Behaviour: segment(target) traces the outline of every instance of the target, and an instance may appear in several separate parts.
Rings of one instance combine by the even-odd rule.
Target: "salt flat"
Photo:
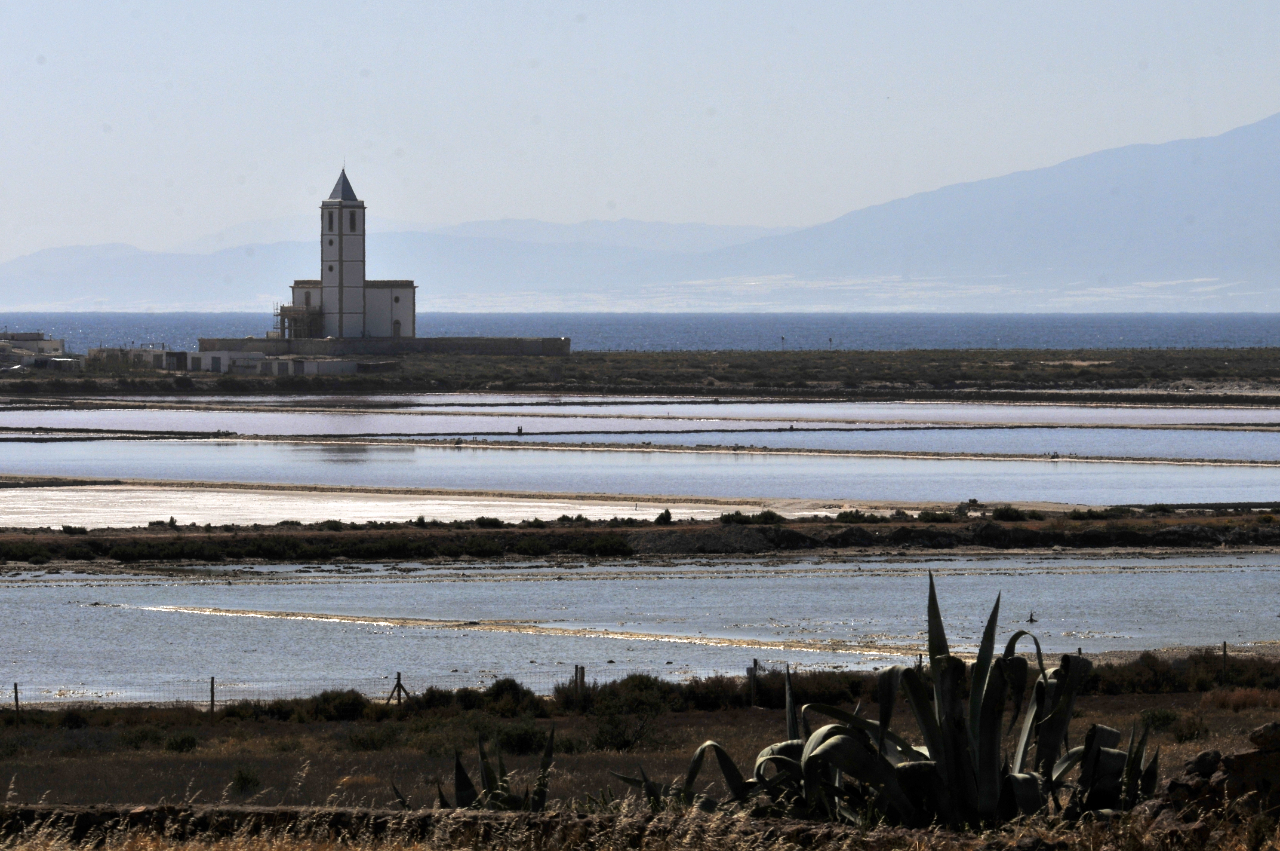
[[[760,510],[749,503],[733,506],[723,504],[630,502],[575,497],[543,498],[451,494],[348,492],[320,489],[258,489],[125,485],[0,488],[0,526],[30,528],[72,525],[89,528],[145,526],[149,521],[174,519],[181,524],[274,524],[284,520],[311,522],[332,519],[348,522],[405,521],[421,516],[442,521],[467,520],[482,516],[499,518],[507,522],[581,514],[593,520],[617,517],[650,519],[667,507],[675,518],[713,519],[728,510]]]

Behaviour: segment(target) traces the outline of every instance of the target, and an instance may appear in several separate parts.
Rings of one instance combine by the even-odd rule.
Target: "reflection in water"
[[[388,487],[418,487],[570,494],[597,493],[748,498],[802,498],[831,500],[982,501],[1041,501],[1088,504],[1259,502],[1280,499],[1280,467],[1110,462],[949,460],[780,454],[524,449],[507,450],[420,446],[368,446],[355,448],[321,443],[273,443],[242,441],[104,441],[6,444],[0,460],[0,474]]]

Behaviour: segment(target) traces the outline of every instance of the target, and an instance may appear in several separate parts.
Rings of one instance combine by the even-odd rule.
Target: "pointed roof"
[[[328,200],[355,201],[359,201],[343,169]]]

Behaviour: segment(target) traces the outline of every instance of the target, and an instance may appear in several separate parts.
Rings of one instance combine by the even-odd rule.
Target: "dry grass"
[[[194,714],[172,711],[143,726],[114,723],[110,726],[0,728],[0,782],[8,788],[8,801],[75,805],[183,802],[284,805],[394,806],[393,781],[414,807],[434,806],[438,781],[451,790],[453,748],[461,750],[466,768],[475,774],[475,728],[467,722],[444,728],[419,721],[286,722],[223,718],[211,725]],[[656,717],[652,734],[628,753],[590,748],[598,719],[587,715],[520,721],[544,730],[555,724],[558,745],[550,792],[559,807],[572,809],[608,788],[620,795],[626,789],[609,771],[634,775],[639,765],[653,778],[667,781],[683,774],[693,749],[710,738],[722,743],[739,765],[748,770],[760,749],[781,738],[786,725],[780,710],[738,709],[715,712],[666,712]],[[1163,778],[1178,774],[1184,761],[1209,747],[1227,752],[1248,748],[1248,731],[1275,718],[1280,692],[1235,688],[1202,694],[1087,696],[1079,698],[1071,735],[1081,739],[1090,724],[1100,723],[1126,731],[1141,723],[1143,713],[1162,712],[1169,725],[1152,733],[1152,744],[1160,746]],[[532,783],[538,756],[506,756],[517,789]],[[895,714],[894,729],[916,739],[909,711],[902,705]],[[188,752],[169,751],[164,744],[183,735],[192,735],[197,745]],[[711,796],[723,796],[716,773],[710,769],[702,775]]]
[[[781,851],[794,848],[872,851],[1096,851],[1157,851],[1198,848],[1220,851],[1261,851],[1278,847],[1275,821],[1248,817],[1232,823],[1207,823],[1195,832],[1181,831],[1167,819],[1141,813],[1111,822],[1070,826],[1036,819],[995,831],[956,833],[943,830],[909,830],[887,827],[870,829],[784,820],[761,821],[739,812],[704,813],[697,811],[653,813],[631,800],[616,812],[596,816],[496,814],[456,811],[409,816],[415,823],[404,832],[337,834],[300,825],[285,830],[259,831],[243,828],[229,835],[224,829],[191,836],[180,830],[150,830],[94,831],[74,842],[58,827],[40,826],[6,840],[5,847],[14,851],[78,851],[83,848],[104,848],[113,851],[328,851],[332,849],[509,849],[513,851],[554,851],[574,849],[614,849],[712,851]]]

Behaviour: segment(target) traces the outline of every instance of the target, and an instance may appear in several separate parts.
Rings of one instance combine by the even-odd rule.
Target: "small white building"
[[[295,280],[292,286],[290,303],[276,309],[280,336],[286,338],[396,338],[416,336],[416,288],[412,280],[367,280],[365,276],[365,205],[357,197],[343,169],[329,198],[321,203],[321,270],[319,279]]]

